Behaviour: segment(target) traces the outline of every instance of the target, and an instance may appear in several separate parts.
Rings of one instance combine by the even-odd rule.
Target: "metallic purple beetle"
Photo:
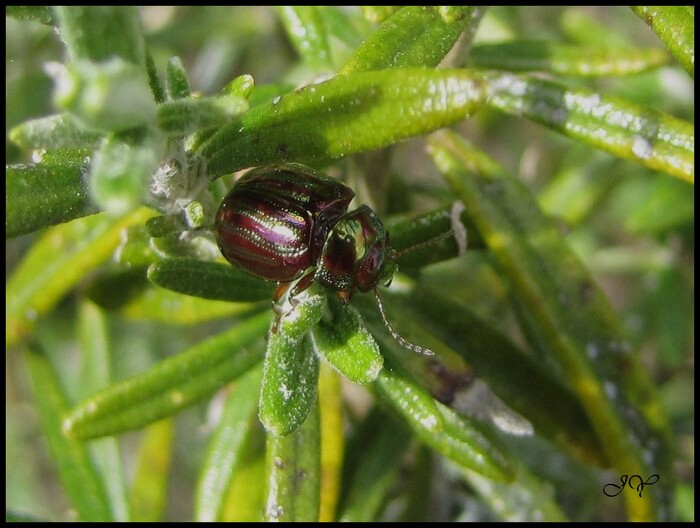
[[[351,189],[325,174],[300,164],[284,164],[258,168],[250,171],[239,179],[219,207],[215,224],[217,241],[222,254],[230,263],[251,274],[280,284],[275,301],[286,295],[293,297],[306,289],[315,281],[335,292],[344,303],[349,301],[355,290],[366,292],[374,290],[382,317],[392,336],[404,346],[417,352],[431,354],[429,350],[407,342],[388,324],[376,286],[393,274],[393,266],[387,266],[394,254],[389,245],[388,235],[380,219],[366,204],[353,211],[346,211],[355,194]]]

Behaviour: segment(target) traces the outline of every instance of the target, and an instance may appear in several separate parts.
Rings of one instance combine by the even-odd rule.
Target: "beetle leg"
[[[290,293],[289,297],[292,304],[297,304],[295,301],[297,296],[311,286],[314,280],[314,274],[315,268],[311,268],[309,272],[290,284]]]
[[[273,334],[278,332],[282,318],[293,311],[300,301],[299,296],[314,283],[314,268],[310,268],[308,272],[292,282],[279,283],[272,302],[272,309],[275,314],[275,320],[273,324],[272,330]]]
[[[282,317],[284,317],[289,310],[284,309],[287,303],[288,295],[292,283],[279,283],[274,295],[272,303],[272,309],[275,315],[275,319],[271,330],[274,335],[278,332],[281,322]]]

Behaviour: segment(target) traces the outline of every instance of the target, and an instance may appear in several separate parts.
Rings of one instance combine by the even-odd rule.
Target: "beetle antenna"
[[[384,324],[391,335],[400,345],[414,352],[428,356],[434,355],[433,351],[410,342],[403,338],[391,325],[388,321],[385,314],[384,307],[377,289],[375,287],[374,292],[378,307]]]

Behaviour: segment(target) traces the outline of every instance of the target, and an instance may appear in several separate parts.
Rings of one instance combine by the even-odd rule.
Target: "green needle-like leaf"
[[[80,398],[108,386],[111,376],[111,365],[108,320],[105,313],[96,305],[88,301],[83,301],[79,307],[78,332],[80,340]],[[91,443],[90,447],[96,464],[102,475],[108,476],[104,482],[114,521],[123,522],[131,520],[131,516],[126,489],[122,457],[117,439],[109,437]]]
[[[289,522],[317,522],[319,517],[320,476],[320,439],[318,406],[314,400],[308,415],[302,425],[290,434],[283,436],[267,434],[267,483],[268,491],[265,509],[265,517],[266,521]]]
[[[188,76],[180,57],[173,57],[168,61],[166,69],[166,78],[167,82],[166,89],[169,100],[176,100],[190,97],[191,91]]]
[[[325,9],[321,6],[282,6],[277,9],[292,44],[297,52],[311,68],[322,70],[332,70],[331,54],[326,32],[319,10]]]
[[[255,84],[253,76],[249,74],[244,74],[235,78],[224,87],[221,92],[224,95],[234,95],[243,98],[247,100],[253,91]]]
[[[444,127],[467,118],[483,105],[485,96],[479,75],[469,70],[432,70],[407,69],[364,72],[338,76],[321,84],[310,85],[253,108],[236,121],[219,129],[199,150],[212,178],[248,167],[283,161],[327,160],[382,147]]]
[[[482,476],[496,482],[507,482],[512,480],[515,473],[514,463],[505,446],[500,443],[492,430],[478,422],[459,414],[450,408],[438,404],[443,416],[445,428],[443,434],[432,436],[422,435],[424,441],[436,450],[465,468],[473,470]]]
[[[456,201],[449,205],[443,206],[428,212],[406,218],[392,218],[385,224],[389,235],[392,249],[396,251],[395,257],[400,269],[409,268],[419,268],[435,262],[444,261],[459,256],[461,251],[485,248],[484,243],[469,216],[460,202]],[[465,247],[460,247],[461,243],[465,243]]]
[[[272,298],[274,291],[274,284],[257,278],[243,272],[227,264],[184,258],[172,258],[153,264],[148,271],[148,278],[154,284],[173,291],[206,299],[219,300],[224,300],[232,302],[246,302],[267,301]]]
[[[472,21],[474,7],[459,7],[459,16],[443,17],[439,9],[429,6],[406,6],[388,18],[376,32],[359,47],[341,70],[341,74],[348,74],[362,71],[414,67],[436,67],[454,45],[459,37]]]
[[[351,306],[341,306],[339,300],[330,297],[329,301],[333,314],[333,320],[328,322],[323,321],[311,330],[312,343],[316,352],[326,359],[330,364],[347,378],[356,383],[364,384],[375,380],[383,365],[383,358],[375,341],[365,327],[357,311]]]
[[[622,100],[581,89],[571,89],[559,84],[531,77],[510,75],[493,75],[488,83],[491,96],[488,103],[500,110],[527,118],[622,158],[629,159],[649,168],[660,170],[689,182],[694,183],[694,128],[693,124],[663,113]]]
[[[315,401],[302,425],[292,433],[285,436],[267,433],[267,481],[268,491],[265,506],[265,517],[266,521],[287,522],[318,522],[320,492],[321,488],[320,457],[321,452],[318,407]]]
[[[512,464],[500,445],[495,440],[495,436],[478,423],[457,414],[452,410],[437,403],[423,387],[419,385],[416,381],[393,356],[386,357],[388,366],[383,369],[375,383],[379,395],[403,417],[414,432],[421,440],[445,456],[465,467],[476,471],[488,478],[500,481],[509,481],[512,477]],[[394,345],[385,341],[389,348]]]
[[[162,86],[155,61],[151,53],[147,53],[146,58],[146,71],[148,79],[148,83],[156,103],[159,104],[164,102],[166,98],[165,90]]]
[[[375,382],[376,387],[385,400],[389,401],[394,408],[398,410],[399,414],[405,418],[414,430],[427,432],[429,434],[436,434],[444,429],[443,419],[432,396],[415,381],[404,368],[396,362],[395,366],[383,369]]]
[[[78,119],[71,114],[66,113],[51,115],[26,121],[10,131],[9,139],[23,149],[81,149],[96,148],[100,143],[102,135],[96,131],[87,129]]]
[[[170,415],[209,396],[225,384],[241,375],[261,359],[260,348],[253,343],[263,335],[269,322],[269,313],[263,313],[246,320],[224,333],[204,341],[184,352],[159,363],[146,372],[114,384],[78,405],[67,418],[63,426],[66,433],[78,438],[91,438],[120,433],[142,427],[159,419]]]
[[[515,71],[547,71],[561,75],[582,76],[604,76],[633,74],[670,63],[671,58],[663,49],[640,49],[600,48],[567,46],[545,41],[509,41],[504,43],[474,45],[470,55],[470,64],[477,67]]]
[[[50,25],[54,24],[54,17],[50,6],[8,6],[6,8],[6,16],[14,17],[19,20],[29,20],[39,22],[43,24]]]
[[[228,394],[218,426],[209,444],[206,458],[201,468],[195,500],[195,521],[212,522],[220,519],[221,511],[233,475],[237,470],[245,454],[244,448],[258,403],[261,374],[261,369],[256,367],[240,377],[232,391]]]
[[[402,359],[404,365],[430,394],[439,401],[449,406],[463,391],[468,391],[476,373],[504,403],[531,423],[536,433],[550,439],[581,459],[604,467],[608,465],[599,442],[581,404],[570,391],[556,376],[544,369],[536,359],[521,350],[487,320],[479,318],[467,308],[454,301],[438,295],[424,287],[419,287],[409,293],[382,295],[388,313],[403,313],[392,325],[399,333],[417,343],[434,349],[435,356],[427,357],[414,354],[403,354]],[[364,318],[374,336],[383,336],[385,344],[392,344],[371,299],[356,299],[363,309]]]
[[[632,6],[632,10],[648,24],[687,72],[694,78],[694,6]]]
[[[56,373],[46,356],[36,346],[29,346],[26,354],[27,364],[41,423],[51,454],[58,466],[59,475],[66,491],[81,520],[88,522],[111,521],[112,517],[103,483],[89,456],[86,445],[75,440],[67,438],[62,432],[62,419],[69,406],[67,398],[59,384]],[[8,461],[8,467],[10,470],[12,461]]]
[[[394,313],[401,306],[408,306],[411,314],[416,319],[404,317],[395,325],[400,333],[406,328],[416,326],[418,321],[425,324],[433,336],[441,339],[469,364],[483,381],[512,409],[530,421],[538,434],[548,438],[583,459],[603,466],[607,465],[600,444],[580,403],[558,378],[542,366],[538,360],[518,348],[514,343],[485,320],[477,317],[470,310],[456,302],[438,295],[421,286],[396,303],[393,296],[385,296],[387,307]],[[457,383],[457,390],[466,388],[459,385],[460,371],[448,361],[447,355],[444,351],[435,358],[441,368],[432,368],[442,373],[442,377]],[[430,380],[427,374],[423,374],[422,381],[425,386]],[[444,388],[436,394],[455,392]],[[380,321],[373,321],[373,329],[380,325]]]
[[[249,108],[246,100],[236,95],[227,95],[215,97],[201,98],[188,97],[166,102],[157,107],[157,123],[160,129],[168,136],[182,136],[222,125],[243,114]]]
[[[535,199],[520,182],[510,177],[487,156],[473,148],[454,134],[442,133],[431,138],[431,154],[474,219],[493,254],[510,278],[517,295],[525,306],[526,324],[538,336],[537,343],[550,360],[560,367],[568,383],[579,398],[599,436],[611,462],[621,474],[663,474],[665,467],[663,438],[665,425],[656,403],[651,386],[631,354],[620,324],[608,302],[587,273],[562,240],[559,230],[539,212]],[[654,519],[664,499],[653,493],[639,497],[630,494],[627,502],[630,519]]]
[[[309,295],[293,308],[292,312],[284,317],[277,332],[273,328],[268,337],[268,345],[264,363],[263,378],[260,399],[260,419],[267,431],[280,436],[287,435],[299,428],[316,402],[318,373],[319,367],[317,359],[306,332],[320,319],[324,302],[323,295]]]
[[[45,163],[34,165],[15,165],[6,167],[6,238],[28,233],[53,225],[62,223],[98,212],[98,208],[90,199],[86,178],[87,168],[85,162],[62,164]]]
[[[172,290],[153,286],[146,277],[146,270],[142,268],[133,268],[112,273],[104,273],[95,278],[88,290],[88,295],[93,301],[107,310],[114,311],[127,318],[154,321],[164,323],[190,325],[230,316],[243,315],[260,308],[253,304],[210,300],[178,293]]]

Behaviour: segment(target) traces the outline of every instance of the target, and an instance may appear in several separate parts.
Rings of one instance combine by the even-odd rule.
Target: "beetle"
[[[388,285],[396,268],[393,262],[396,255],[389,243],[389,236],[380,218],[366,204],[348,213],[347,208],[354,197],[352,189],[321,172],[300,164],[288,163],[257,168],[248,172],[238,180],[218,208],[215,223],[216,240],[222,254],[229,263],[254,276],[279,283],[274,306],[285,296],[292,299],[316,282],[335,292],[343,303],[348,303],[355,291],[365,292],[374,291],[382,318],[391,335],[404,346],[414,351],[429,355],[432,351],[406,341],[388,323],[377,289],[380,282]],[[277,329],[281,315],[279,311],[273,331]]]

